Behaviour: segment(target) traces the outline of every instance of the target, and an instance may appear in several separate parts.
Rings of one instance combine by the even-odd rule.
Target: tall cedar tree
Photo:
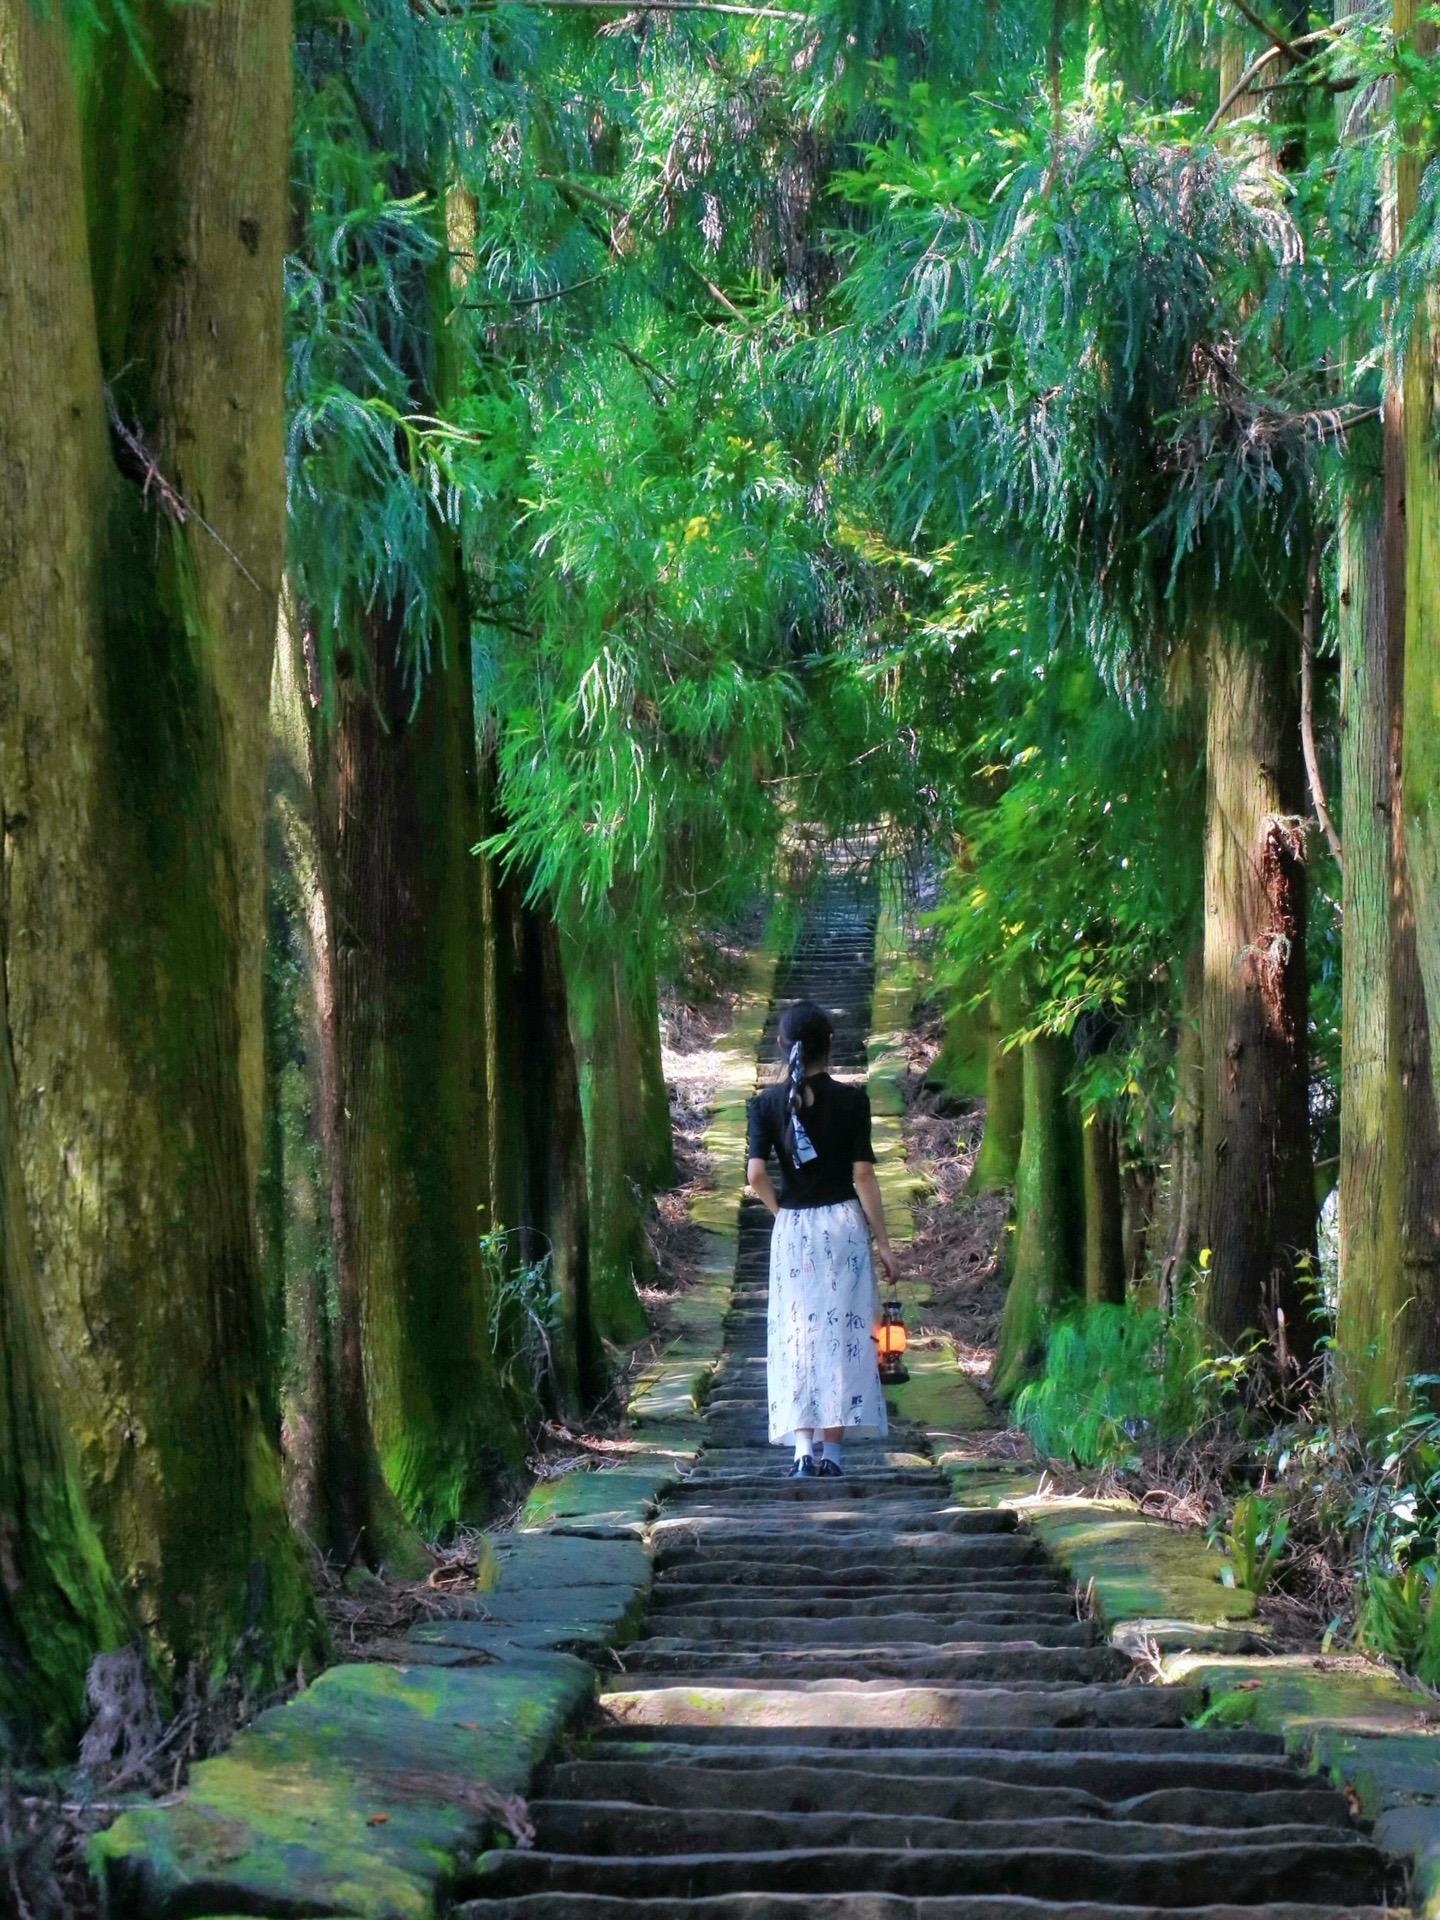
[[[283,1507],[253,1202],[261,1120],[262,823],[266,710],[283,534],[280,271],[286,224],[291,49],[287,0],[221,0],[200,9],[154,4],[88,23],[81,47],[68,46],[58,10],[4,0],[0,254],[5,260],[0,398],[9,435],[0,595],[0,802],[5,824],[7,1036],[18,1088],[19,1165],[61,1406],[110,1562],[163,1659],[210,1670],[233,1659],[278,1676],[315,1651],[318,1635],[301,1558]]]

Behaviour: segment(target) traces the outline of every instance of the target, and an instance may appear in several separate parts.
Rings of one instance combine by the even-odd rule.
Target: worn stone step
[[[707,1742],[735,1758],[721,1762],[707,1750],[702,1764],[744,1764],[744,1756],[786,1745],[816,1749],[834,1744],[872,1750],[876,1765],[904,1765],[907,1751],[921,1772],[927,1753],[935,1766],[950,1765],[965,1754],[1023,1755],[1032,1759],[1048,1754],[1114,1755],[1141,1758],[1169,1773],[1176,1763],[1192,1757],[1251,1758],[1273,1761],[1292,1785],[1299,1777],[1280,1736],[1250,1728],[1225,1729],[1176,1726],[1118,1728],[1101,1725],[1012,1727],[993,1725],[951,1731],[941,1728],[831,1729],[837,1740],[817,1739],[815,1729],[725,1728],[686,1727],[655,1735],[596,1720],[593,1740],[634,1756],[633,1740],[655,1747],[655,1759],[694,1750],[696,1742]],[[767,1754],[765,1764],[777,1763]]]
[[[818,1617],[798,1613],[775,1614],[772,1610],[735,1617],[724,1613],[694,1614],[682,1609],[652,1609],[645,1638],[625,1650],[627,1661],[635,1647],[662,1641],[668,1647],[691,1646],[711,1651],[717,1644],[749,1652],[795,1645],[809,1650],[904,1645],[991,1647],[1005,1653],[1025,1647],[1088,1647],[1100,1643],[1100,1631],[1094,1624],[1065,1616],[1039,1619],[1018,1609],[1008,1610],[1013,1617],[997,1620],[977,1617],[967,1609],[965,1614],[912,1612]],[[687,1624],[691,1630],[689,1638],[681,1637]]]
[[[752,1501],[858,1501],[912,1493],[917,1500],[932,1493],[939,1506],[953,1499],[946,1476],[902,1467],[872,1467],[849,1469],[842,1480],[788,1480],[789,1464],[778,1450],[771,1454],[775,1464],[765,1473],[692,1473],[666,1495],[666,1512],[685,1513],[693,1501],[732,1501],[734,1509],[748,1509]]]
[[[599,1699],[599,1713],[613,1722],[654,1727],[716,1727],[729,1724],[804,1730],[808,1734],[859,1736],[873,1728],[954,1729],[985,1725],[1012,1728],[1039,1726],[1178,1726],[1197,1712],[1204,1701],[1198,1689],[1113,1685],[919,1685],[910,1686],[884,1681],[843,1681],[827,1682],[796,1681],[787,1686],[753,1687],[638,1685],[605,1692]]]
[[[998,1785],[1047,1787],[1076,1791],[1114,1802],[1128,1801],[1157,1790],[1156,1782],[1163,1779],[1167,1791],[1226,1794],[1294,1791],[1298,1777],[1292,1764],[1283,1758],[1238,1754],[1158,1755],[1152,1751],[986,1749],[972,1745],[923,1745],[924,1728],[909,1735],[910,1745],[886,1749],[846,1729],[832,1728],[804,1743],[788,1728],[772,1746],[725,1745],[723,1729],[686,1729],[692,1740],[597,1739],[586,1756],[595,1765],[633,1755],[633,1763],[666,1767],[678,1773],[694,1767],[747,1774],[772,1766],[857,1774],[873,1785],[876,1778],[897,1781],[951,1777],[959,1781],[978,1775]]]
[[[836,1563],[834,1541],[795,1527],[788,1536],[782,1529],[769,1536],[742,1535],[711,1539],[686,1537],[683,1526],[671,1538],[662,1534],[656,1546],[656,1563],[662,1568],[680,1566],[711,1567],[726,1576],[728,1584],[762,1584],[768,1571],[795,1566],[808,1575],[820,1570],[830,1579],[841,1577],[846,1584],[856,1580],[859,1567],[876,1566],[894,1574],[926,1571],[934,1581],[943,1569],[961,1578],[968,1570],[997,1572],[1030,1566],[1053,1578],[1054,1570],[1037,1541],[1023,1533],[954,1534],[930,1532],[847,1531],[844,1541],[845,1562]]]
[[[777,1453],[775,1468],[764,1475],[721,1477],[698,1472],[669,1492],[666,1501],[666,1513],[687,1514],[692,1505],[707,1506],[727,1502],[732,1512],[749,1514],[753,1508],[798,1503],[828,1505],[888,1500],[898,1492],[912,1496],[915,1502],[932,1497],[940,1507],[953,1497],[944,1476],[900,1470],[847,1471],[841,1481],[790,1480],[784,1476],[788,1468]]]
[[[785,1558],[797,1558],[808,1552],[827,1553],[838,1537],[847,1551],[877,1550],[888,1536],[901,1554],[932,1550],[955,1540],[990,1542],[1009,1539],[1018,1532],[1015,1514],[1007,1509],[940,1507],[930,1500],[802,1501],[777,1500],[736,1512],[717,1502],[690,1502],[678,1509],[667,1508],[650,1530],[657,1553],[675,1544],[722,1548],[751,1560],[779,1553]],[[1019,1534],[1027,1558],[1034,1558],[1034,1542],[1029,1535]]]
[[[744,1448],[724,1448],[709,1445],[684,1483],[687,1488],[780,1484],[807,1489],[807,1482],[789,1483],[783,1477],[790,1463],[781,1449],[767,1445]],[[888,1484],[905,1484],[914,1471],[931,1477],[935,1469],[923,1456],[898,1445],[893,1431],[885,1440],[847,1446],[845,1484],[867,1484],[871,1479]]]
[[[634,1899],[626,1895],[565,1893],[472,1901],[456,1910],[456,1920],[653,1920],[1257,1920],[1255,1908],[1228,1904],[1161,1909],[1152,1905],[1118,1906],[1111,1902],[1052,1902],[1004,1896],[968,1895],[911,1898],[899,1895],[866,1892],[811,1894],[736,1893],[717,1897]],[[1405,1915],[1392,1907],[1282,1902],[1265,1907],[1263,1920],[1407,1920]]]
[[[1310,1786],[1238,1791],[1214,1786],[1166,1787],[1116,1799],[1054,1780],[999,1779],[989,1774],[904,1773],[898,1794],[884,1754],[874,1757],[871,1770],[851,1765],[770,1765],[765,1755],[746,1768],[709,1765],[709,1756],[660,1763],[628,1757],[564,1761],[549,1769],[546,1794],[565,1800],[609,1800],[676,1810],[689,1808],[870,1814],[899,1800],[907,1812],[947,1820],[1113,1819],[1199,1827],[1348,1826],[1348,1805],[1338,1790]],[[1148,1757],[1144,1763],[1149,1775],[1164,1770]]]
[[[1008,1847],[957,1851],[854,1846],[774,1851],[617,1856],[510,1850],[481,1856],[472,1890],[511,1897],[549,1892],[625,1894],[632,1898],[684,1897],[747,1891],[818,1893],[863,1889],[911,1895],[1001,1894],[1053,1901],[1080,1899],[1173,1908],[1192,1904],[1198,1887],[1215,1890],[1237,1907],[1279,1902],[1300,1885],[1314,1902],[1371,1902],[1384,1883],[1384,1862],[1373,1848],[1345,1837],[1261,1846],[1218,1843],[1201,1853],[1117,1853],[1066,1847]]]
[[[1002,1586],[1017,1592],[1029,1587],[1052,1593],[1063,1589],[1060,1573],[1031,1542],[999,1537],[975,1542],[959,1540],[949,1553],[904,1559],[858,1559],[844,1563],[842,1590],[872,1587],[900,1590],[910,1587],[932,1589],[949,1577],[958,1595],[973,1588],[995,1591]],[[740,1559],[676,1549],[672,1549],[656,1572],[658,1581],[677,1576],[676,1584],[757,1590],[817,1586],[830,1593],[838,1569],[832,1555],[822,1568],[806,1561]]]
[[[1058,1848],[1112,1854],[1211,1854],[1216,1848],[1347,1844],[1373,1851],[1359,1834],[1327,1825],[1286,1824],[1236,1829],[1056,1814],[1017,1820],[930,1816],[905,1806],[821,1811],[652,1807],[622,1802],[541,1798],[528,1804],[541,1851],[603,1855],[771,1852],[833,1848],[994,1851]]]
[[[826,1680],[890,1677],[912,1683],[920,1680],[1007,1682],[1097,1681],[1123,1678],[1131,1664],[1112,1646],[1043,1648],[1034,1643],[969,1645],[941,1642],[918,1645],[866,1645],[849,1647],[790,1645],[704,1647],[691,1640],[648,1638],[628,1646],[621,1657],[627,1675],[693,1676],[710,1686],[792,1686],[807,1675],[823,1675]]]

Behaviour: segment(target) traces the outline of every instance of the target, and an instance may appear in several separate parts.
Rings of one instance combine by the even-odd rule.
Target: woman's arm
[[[773,1217],[778,1214],[779,1202],[769,1173],[767,1160],[752,1156],[747,1163],[747,1183]]]
[[[856,1161],[852,1170],[854,1185],[873,1237],[876,1254],[888,1280],[894,1285],[898,1277],[897,1261],[889,1240],[882,1197],[873,1163],[866,1161]]]

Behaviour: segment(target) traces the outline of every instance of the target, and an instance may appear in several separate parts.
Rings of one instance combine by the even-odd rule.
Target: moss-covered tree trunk
[[[1431,280],[1414,316],[1404,360],[1405,612],[1402,793],[1404,849],[1426,1002],[1432,1087],[1440,1099],[1440,643],[1440,345],[1440,281]],[[1435,148],[1412,134],[1402,149],[1398,165],[1398,217],[1402,234],[1417,214],[1423,171],[1435,161]],[[1395,0],[1393,23],[1397,43],[1433,63],[1440,52],[1440,32],[1419,0]],[[1401,125],[1409,132],[1406,93],[1400,97]],[[1433,118],[1419,122],[1434,141]]]
[[[1431,1080],[1427,1024],[1406,858],[1401,787],[1405,537],[1403,432],[1399,392],[1391,390],[1379,430],[1351,450],[1357,465],[1341,521],[1340,640],[1342,683],[1343,905],[1341,1150],[1339,1184],[1340,1278],[1335,1347],[1340,1381],[1357,1412],[1394,1404],[1409,1373],[1433,1370],[1440,1360],[1440,1143]],[[1369,453],[1370,472],[1358,464]]]
[[[1020,1051],[1005,1044],[1017,1021],[1013,989],[1002,983],[992,990],[987,1005],[987,1041],[984,1130],[967,1191],[976,1195],[1015,1184],[1023,1133],[1023,1071]]]
[[[1042,1033],[1022,1048],[1024,1127],[1016,1181],[1016,1221],[1011,1273],[1004,1307],[995,1372],[996,1389],[1007,1398],[1017,1391],[1042,1358],[1046,1333],[1055,1316],[1081,1297],[1083,1274],[1083,1203],[1078,1115],[1066,1087],[1075,1060],[1070,1042]]]
[[[491,1272],[481,1241],[492,1228],[485,1063],[484,920],[481,865],[470,851],[482,834],[470,654],[457,618],[417,688],[405,670],[397,621],[377,613],[358,618],[354,639],[359,660],[341,680],[334,728],[320,733],[323,865],[333,942],[338,1105],[334,1156],[341,1179],[337,1284],[352,1265],[372,1429],[385,1479],[409,1519],[432,1533],[487,1511],[497,1467],[514,1461],[520,1443],[512,1408],[502,1394],[490,1338]]]
[[[78,60],[63,42],[62,11],[6,0],[0,6],[0,258],[0,394],[8,456],[0,475],[0,807],[5,823],[10,1025],[19,1094],[20,1165],[61,1401],[111,1563],[162,1656],[211,1668],[243,1649],[246,1665],[279,1675],[313,1650],[318,1634],[301,1557],[285,1516],[274,1427],[254,1203],[261,1114],[262,830],[266,700],[284,531],[280,270],[286,235],[291,46],[287,0],[131,9],[150,72],[114,19]],[[87,156],[72,77],[88,73]]]
[[[545,1397],[557,1411],[580,1412],[597,1399],[608,1381],[589,1311],[589,1231],[584,1128],[558,930],[543,908],[528,903],[520,880],[484,863],[487,1056],[494,1206],[510,1233],[510,1263],[548,1263],[559,1306],[559,1324],[550,1332],[554,1378]],[[506,1338],[524,1338],[518,1319],[506,1328]]]
[[[1198,936],[1185,955],[1180,1012],[1175,1045],[1175,1087],[1170,1129],[1170,1161],[1166,1176],[1164,1221],[1165,1245],[1160,1277],[1161,1304],[1167,1311],[1173,1306],[1200,1249],[1200,1207],[1204,1088],[1202,1035],[1205,971],[1203,942]]]
[[[94,1656],[119,1644],[127,1634],[123,1605],[87,1508],[77,1467],[63,1429],[39,1302],[20,1163],[16,1093],[5,990],[5,927],[0,918],[0,1755],[61,1760],[83,1717],[86,1673]]]
[[[658,986],[654,959],[648,956],[623,973],[617,983],[625,1029],[622,1058],[626,1065],[629,1090],[627,1126],[637,1144],[637,1172],[642,1184],[653,1193],[673,1185],[676,1177],[673,1124],[663,1062]]]
[[[1118,1123],[1113,1115],[1097,1110],[1088,1116],[1081,1130],[1084,1237],[1083,1279],[1085,1298],[1089,1304],[1121,1304],[1125,1297],[1127,1271]]]
[[[280,1108],[278,1133],[285,1361],[282,1435],[291,1515],[312,1541],[344,1566],[353,1561],[394,1574],[419,1573],[427,1563],[420,1541],[383,1478],[371,1424],[365,1368],[362,1299],[343,1134],[343,1092],[339,1065],[334,951],[317,797],[326,790],[320,773],[316,676],[299,612],[287,607],[272,679],[271,886],[277,897],[270,963],[287,981],[267,1042],[281,1055],[272,1079]]]
[[[623,964],[619,957],[594,950],[568,935],[562,944],[565,979],[584,1126],[589,1229],[589,1291],[591,1322],[597,1338],[619,1345],[643,1338],[648,1322],[636,1288],[651,1276],[652,1258],[644,1230],[643,1149],[626,1131],[625,1116],[634,1111],[634,1061],[626,1058],[626,1028],[621,995]]]
[[[1250,1328],[1270,1330],[1297,1362],[1309,1358],[1315,1332],[1300,1281],[1302,1257],[1314,1248],[1315,1207],[1308,1099],[1305,852],[1296,665],[1285,639],[1241,632],[1220,619],[1212,631],[1208,652],[1204,987],[1200,1033],[1204,1069],[1199,1237],[1210,1252],[1204,1311],[1216,1334],[1232,1342]]]
[[[495,1013],[491,1015],[492,1045],[499,1033],[509,1033],[517,1044],[491,1053],[499,1070],[491,1088],[493,1122],[502,1145],[509,1221],[519,1230],[515,1257],[531,1263],[548,1258],[559,1309],[559,1324],[551,1334],[555,1376],[552,1397],[561,1410],[580,1411],[596,1403],[610,1382],[602,1346],[592,1321],[589,1278],[590,1236],[584,1124],[558,929],[544,909],[527,905],[517,880],[491,875],[489,918],[495,933],[486,942],[497,954]]]

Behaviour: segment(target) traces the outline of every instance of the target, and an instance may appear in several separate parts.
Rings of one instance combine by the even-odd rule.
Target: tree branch
[[[1208,138],[1222,122],[1230,107],[1246,92],[1251,90],[1254,82],[1267,66],[1282,56],[1294,58],[1300,66],[1306,64],[1300,57],[1303,50],[1341,38],[1363,14],[1354,12],[1324,28],[1314,30],[1289,42],[1277,41],[1256,58],[1224,98],[1203,131],[1201,138]],[[1354,82],[1324,82],[1326,91],[1350,91]]]
[[[1294,57],[1298,42],[1289,40],[1267,22],[1248,4],[1248,0],[1230,0],[1247,21],[1269,41],[1274,51]]]
[[[515,310],[526,309],[558,300],[594,284],[607,276],[600,272],[571,284],[550,289],[525,298],[511,298],[503,296],[482,296],[475,300],[462,303],[466,310],[483,310],[488,308],[505,307]]]

